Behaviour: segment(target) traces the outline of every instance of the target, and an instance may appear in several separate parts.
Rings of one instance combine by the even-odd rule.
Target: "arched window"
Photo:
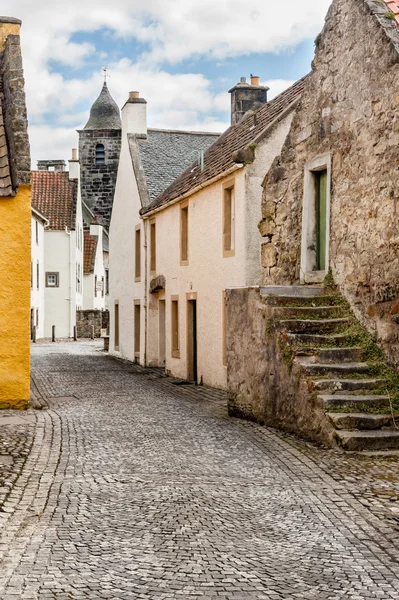
[[[96,164],[105,164],[105,149],[103,144],[97,144],[96,147]]]

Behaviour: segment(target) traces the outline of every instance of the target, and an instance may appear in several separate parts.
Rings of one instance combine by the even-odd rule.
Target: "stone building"
[[[81,172],[81,185],[82,201],[92,210],[94,214],[102,218],[103,225],[108,228],[110,223],[121,145],[121,122],[119,108],[110,94],[106,83],[104,83],[101,93],[91,108],[90,117],[84,129],[79,131],[79,156]]]
[[[27,116],[20,39],[21,21],[14,18],[0,17],[0,251],[1,255],[0,276],[0,313],[2,317],[0,353],[0,408],[26,408],[30,398],[30,329],[29,325],[30,311],[31,272],[30,244],[31,226],[30,152],[27,125]]]
[[[397,215],[399,198],[397,167],[399,163],[399,2],[395,0],[333,0],[322,32],[315,40],[316,47],[312,70],[306,80],[303,94],[284,146],[263,181],[262,218],[260,230],[264,238],[262,249],[262,290],[231,292],[230,314],[242,331],[241,348],[234,344],[233,331],[230,338],[230,412],[291,430],[326,443],[341,443],[344,447],[378,449],[399,446],[399,437],[383,427],[390,422],[390,415],[373,416],[369,413],[384,406],[390,414],[390,400],[395,398],[395,390],[389,391],[389,377],[377,364],[370,364],[370,347],[377,341],[390,365],[399,366],[399,329],[396,316],[399,312],[399,227]],[[348,306],[322,306],[333,298],[321,286],[328,274],[329,284],[333,279]],[[342,406],[349,415],[340,419],[331,411],[326,420],[324,408]],[[306,375],[313,372],[328,378],[326,382],[306,380]],[[359,322],[366,328],[363,337],[352,335]],[[385,373],[378,383],[369,375],[373,373]],[[243,355],[252,347],[252,364]],[[267,345],[254,334],[254,330],[269,340]],[[314,322],[300,320],[307,313]],[[378,392],[364,393],[374,387]],[[314,390],[328,390],[320,395]],[[366,338],[368,349],[361,345]],[[329,344],[328,351],[320,346]]]

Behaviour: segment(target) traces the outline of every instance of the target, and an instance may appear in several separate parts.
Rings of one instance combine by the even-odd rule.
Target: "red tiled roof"
[[[98,236],[89,235],[91,234],[88,230],[84,230],[84,274],[86,275],[94,273],[96,252],[97,250]]]
[[[384,0],[389,9],[394,13],[396,21],[399,25],[399,0]]]
[[[63,230],[66,228],[73,230],[75,229],[76,206],[77,200],[77,182],[69,179],[69,172],[40,171],[32,171],[32,203],[49,221],[49,230]]]
[[[299,100],[303,91],[306,76],[275,98],[250,114],[244,116],[240,122],[228,128],[204,154],[204,170],[201,171],[199,164],[192,165],[185,171],[163,192],[148,206],[140,211],[142,215],[154,209],[167,204],[174,199],[205,183],[234,166],[233,153],[239,150],[247,148],[252,142],[260,137],[267,127],[279,118],[295,101]]]

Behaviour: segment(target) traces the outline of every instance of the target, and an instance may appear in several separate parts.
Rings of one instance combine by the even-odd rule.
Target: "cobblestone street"
[[[3,481],[0,518],[0,600],[141,599],[283,599],[328,600],[399,599],[399,463],[397,458],[366,458],[321,449],[273,430],[226,417],[224,393],[190,386],[179,387],[156,371],[148,371],[104,356],[98,342],[38,344],[32,348],[34,401],[49,408],[27,412],[27,425],[0,424]]]

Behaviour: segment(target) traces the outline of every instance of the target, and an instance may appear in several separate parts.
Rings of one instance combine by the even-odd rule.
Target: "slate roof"
[[[399,0],[384,0],[389,9],[394,13],[396,22],[399,24]]]
[[[205,151],[220,137],[220,133],[211,133],[154,129],[148,129],[147,139],[137,139],[142,166],[144,170],[147,187],[151,202],[172,183],[197,157],[199,151]]]
[[[233,158],[233,153],[246,148],[263,134],[265,129],[282,116],[291,105],[300,99],[303,90],[306,76],[278,96],[255,111],[248,114],[238,123],[228,128],[224,134],[205,152],[204,161],[204,168],[202,172],[198,163],[193,163],[162,193],[148,206],[141,210],[142,215],[154,209],[164,205],[176,198],[203,184],[226,171],[236,164]]]
[[[109,92],[106,82],[104,82],[100,95],[91,107],[89,120],[83,130],[90,130],[121,129],[121,121],[119,108]]]
[[[90,235],[90,231],[85,229],[83,233],[84,235],[84,258],[84,275],[94,273],[96,253],[97,249],[98,240],[98,236]]]
[[[66,227],[71,230],[75,229],[77,197],[78,186],[76,180],[69,180],[69,172],[39,171],[33,171],[31,180],[32,182],[32,204],[48,219],[49,223],[48,230],[64,230]]]

